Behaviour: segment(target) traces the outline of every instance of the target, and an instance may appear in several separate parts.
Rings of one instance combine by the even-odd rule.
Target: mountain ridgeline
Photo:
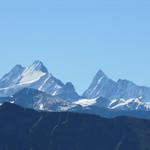
[[[88,98],[103,97],[105,97],[111,99],[118,99],[122,98],[124,99],[135,98],[142,97],[142,100],[148,102],[150,101],[150,87],[142,86],[138,86],[134,83],[130,81],[126,80],[124,80],[120,79],[116,82],[107,77],[103,71],[101,70],[99,70],[90,86],[89,87],[84,93],[83,95]]]
[[[36,61],[28,67],[24,67],[20,65],[16,65],[12,70],[3,76],[0,80],[0,104],[3,104],[5,102],[9,102],[14,103],[26,108],[31,108],[36,110],[55,111],[66,111],[81,112],[95,114],[104,116],[109,117],[124,115],[128,115],[149,118],[148,115],[142,115],[150,111],[150,87],[143,86],[139,86],[132,82],[127,80],[122,80],[120,79],[116,82],[112,80],[101,70],[98,71],[92,82],[87,90],[86,89],[82,96],[78,94],[74,86],[71,82],[64,83],[60,80],[53,76],[44,65],[41,61]]]
[[[0,97],[12,96],[12,95],[21,90],[24,88],[29,88],[36,89],[43,92],[47,93],[51,95],[59,95],[63,97],[67,100],[79,99],[79,96],[75,90],[74,86],[70,82],[65,84],[61,81],[53,76],[53,75],[49,73],[47,69],[41,61],[35,61],[31,66],[27,67],[22,67],[21,65],[17,65],[8,73],[3,76],[0,80]],[[69,85],[69,91],[68,88],[67,88]],[[67,91],[65,90],[66,88],[67,90]]]
[[[74,86],[71,82],[64,83],[51,74],[41,61],[36,61],[28,67],[22,67],[21,65],[17,65],[8,73],[3,76],[0,80],[0,150],[150,150],[150,87],[138,86],[132,82],[127,80],[122,80],[120,79],[116,82],[112,80],[101,70],[97,73],[88,89],[81,95],[78,94]]]

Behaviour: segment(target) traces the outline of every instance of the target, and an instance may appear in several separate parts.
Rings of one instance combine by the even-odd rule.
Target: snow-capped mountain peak
[[[28,69],[24,69],[26,70],[22,73],[21,78],[19,82],[19,84],[28,84],[33,83],[37,81],[45,75],[47,74],[41,71],[34,70],[32,69],[31,71],[31,68],[26,68]]]
[[[121,111],[129,112],[132,111],[150,111],[150,88],[143,86],[139,86],[132,82],[131,81],[119,79],[118,81],[114,81],[109,78],[102,70],[99,70],[94,77],[93,81],[89,87],[85,92],[83,96],[79,96],[75,89],[75,88],[71,82],[64,83],[49,73],[47,69],[41,61],[34,61],[34,63],[27,67],[22,67],[21,65],[17,65],[8,73],[4,75],[0,81],[0,104],[6,101],[12,102],[22,106],[31,108],[39,110],[58,111],[72,111],[92,113],[101,115],[103,113],[111,116],[109,112],[115,112],[117,113]],[[6,98],[7,95],[10,98]]]
[[[31,72],[36,71],[40,71],[46,73],[48,73],[48,70],[47,69],[41,61],[37,60],[35,61],[34,61],[32,65],[28,67],[27,66],[27,70]]]
[[[25,67],[20,66],[22,65],[17,65],[12,69],[11,70],[11,71],[3,76],[0,80],[0,89],[3,88],[5,88],[11,86],[12,86],[15,82],[16,84],[19,79],[21,74],[24,72],[25,68]]]
[[[104,97],[110,99],[121,99],[121,98],[125,99],[129,99],[133,97],[142,97],[142,100],[146,102],[149,101],[150,101],[150,87],[140,86],[139,86],[132,82],[128,80],[124,80],[120,79],[116,82],[107,77],[104,72],[100,70],[96,75],[93,80],[89,87],[84,93],[83,95],[88,98]]]
[[[33,64],[27,67],[22,67],[21,65],[17,65],[8,73],[3,77],[0,80],[0,97],[9,96],[10,96],[21,90],[25,88],[30,88],[38,90],[49,94],[54,96],[60,94],[61,94],[62,98],[64,95],[66,99],[66,97],[70,100],[75,99],[78,97],[79,97],[75,90],[74,86],[70,83],[71,84],[67,83],[66,86],[63,82],[56,78],[50,73],[49,73],[47,69],[41,61],[36,60],[36,61],[33,62]]]
[[[57,78],[56,80],[50,73],[49,74],[47,69],[41,61],[34,61],[33,64],[27,67],[22,67],[21,65],[17,65],[8,73],[0,80],[0,96],[8,96],[12,95],[16,92],[24,88],[28,88],[41,89],[42,91],[49,92],[51,95],[51,91],[53,93],[56,88],[57,84],[58,84],[62,81],[58,82]],[[46,89],[50,88],[49,89],[49,90]]]
[[[116,85],[116,84],[113,80],[109,79],[105,73],[101,70],[99,70],[95,76],[92,83],[90,85],[88,89],[84,92],[83,96],[89,98],[103,97],[107,97],[113,93],[111,92],[114,92]]]

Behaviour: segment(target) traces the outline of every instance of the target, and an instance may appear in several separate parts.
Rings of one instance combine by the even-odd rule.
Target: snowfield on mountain
[[[101,70],[98,71],[88,89],[81,95],[78,94],[74,86],[71,82],[64,83],[60,80],[53,76],[44,65],[41,61],[36,61],[28,67],[22,67],[21,65],[17,65],[9,72],[3,76],[0,80],[0,103],[8,102],[13,102],[24,107],[30,108],[38,110],[51,111],[70,111],[91,113],[95,113],[101,115],[106,111],[112,111],[116,113],[118,111],[126,112],[128,113],[134,111],[141,111],[145,112],[150,111],[150,87],[143,86],[139,86],[132,82],[131,81],[119,79],[117,82],[111,79]]]

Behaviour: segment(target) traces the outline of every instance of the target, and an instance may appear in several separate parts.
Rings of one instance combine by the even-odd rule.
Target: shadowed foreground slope
[[[150,120],[145,120],[125,117],[121,117],[113,119],[107,119],[96,116],[84,114],[79,114],[67,112],[53,113],[55,112],[38,112],[31,110],[22,108],[22,107],[12,104],[6,103],[0,107],[0,150],[150,150]]]

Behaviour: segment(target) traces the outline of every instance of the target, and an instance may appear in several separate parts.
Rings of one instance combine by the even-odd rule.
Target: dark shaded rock
[[[0,107],[0,150],[56,150],[150,150],[150,120],[145,120],[125,117],[121,117],[113,119],[107,119],[92,115],[72,113],[68,112],[53,113],[47,112],[37,112],[29,109],[25,109],[21,107],[14,104],[6,103]]]

